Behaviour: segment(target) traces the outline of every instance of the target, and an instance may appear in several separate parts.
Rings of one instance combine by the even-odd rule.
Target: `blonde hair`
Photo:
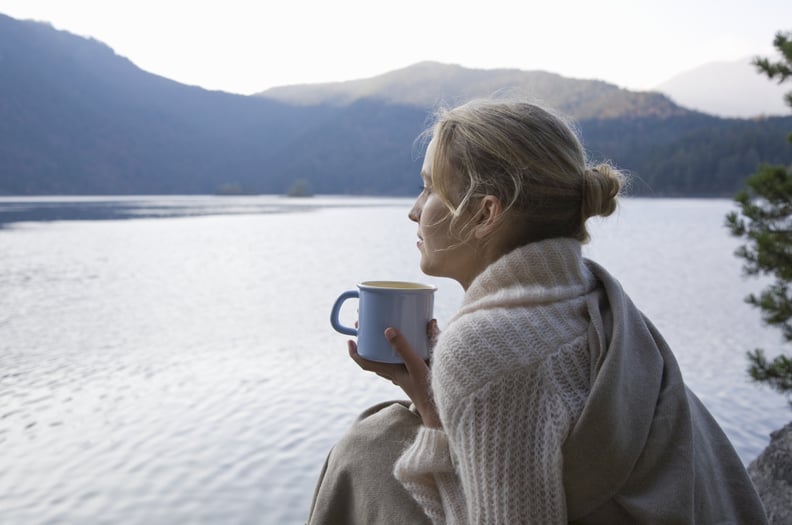
[[[434,142],[434,156],[431,174],[433,190],[448,208],[453,223],[461,233],[470,227],[469,223],[459,224],[476,199],[488,195],[496,196],[506,209],[504,216],[515,217],[520,230],[516,233],[518,245],[554,237],[571,237],[584,242],[590,239],[585,224],[589,217],[610,215],[616,209],[618,196],[625,180],[623,174],[607,163],[590,166],[577,135],[564,119],[534,104],[511,101],[475,100],[452,109],[440,110],[435,116],[434,124],[427,132]]]

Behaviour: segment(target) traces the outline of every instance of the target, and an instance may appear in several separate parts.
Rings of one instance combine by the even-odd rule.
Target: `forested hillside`
[[[19,21],[0,15],[0,194],[149,193],[212,193],[218,185],[229,182],[257,183],[271,176],[268,158],[327,114],[322,108],[292,107],[265,99],[239,96],[187,86],[144,72],[104,44],[52,29],[49,25]]]
[[[742,187],[744,179],[755,171],[760,162],[767,162],[769,158],[779,163],[792,163],[792,149],[786,141],[786,136],[792,128],[792,117],[777,117],[762,119],[723,119],[701,114],[693,114],[688,116],[665,119],[597,119],[581,121],[582,136],[591,156],[598,159],[611,159],[621,167],[628,169],[632,175],[631,193],[637,195],[660,196],[731,196]]]
[[[422,149],[415,139],[425,127],[432,109],[442,102],[455,103],[472,97],[496,94],[522,95],[552,106],[575,117],[592,158],[610,160],[633,173],[633,194],[658,196],[731,196],[760,161],[792,164],[792,151],[784,139],[792,127],[792,117],[757,120],[723,119],[683,109],[659,93],[634,93],[599,81],[568,79],[551,73],[510,70],[481,71],[428,62],[362,81],[278,88],[256,96],[240,96],[183,85],[143,71],[103,43],[56,30],[48,25],[0,16],[0,195],[67,194],[176,194],[213,193],[222,188],[254,193],[285,193],[297,179],[306,180],[317,193],[346,194],[411,195],[416,191]]]

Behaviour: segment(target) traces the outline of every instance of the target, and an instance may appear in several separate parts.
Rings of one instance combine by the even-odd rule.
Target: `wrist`
[[[433,406],[429,407],[423,406],[416,406],[416,410],[421,418],[423,425],[428,428],[438,429],[442,429],[442,424],[440,420],[439,416]]]

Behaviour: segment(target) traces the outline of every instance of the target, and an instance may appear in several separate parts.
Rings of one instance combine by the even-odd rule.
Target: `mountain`
[[[516,94],[551,105],[575,117],[588,150],[594,159],[611,159],[634,175],[632,194],[690,196],[731,196],[761,161],[792,164],[792,151],[784,139],[792,126],[792,118],[724,119],[679,107],[663,94],[630,92],[600,81],[569,79],[548,72],[509,70],[472,70],[453,65],[426,62],[371,78],[341,83],[277,88],[256,96],[234,95],[185,85],[145,72],[101,42],[56,30],[46,24],[18,20],[0,15],[0,194],[184,194],[229,191],[284,194],[301,178],[318,194],[415,195],[422,153],[416,139],[424,129],[432,109],[442,102],[457,103],[477,95]]]
[[[690,112],[674,104],[664,94],[649,92],[632,92],[602,81],[572,79],[544,71],[525,71],[514,69],[477,70],[455,65],[427,61],[371,78],[341,82],[276,87],[257,94],[268,99],[303,105],[329,104],[342,105],[369,98],[393,104],[432,108],[441,103],[453,104],[476,97],[501,96],[522,97],[553,108],[577,119],[657,116],[662,117],[686,115]]]
[[[776,82],[757,72],[756,67],[751,64],[751,57],[740,60],[709,63],[679,74],[657,86],[656,90],[666,94],[678,104],[696,110],[724,117],[752,117],[760,115],[790,115],[792,109],[783,103],[783,94],[790,88]]]
[[[268,173],[268,157],[328,112],[318,108],[296,108],[266,99],[240,96],[187,86],[147,73],[100,42],[55,30],[47,24],[17,20],[0,15],[0,194],[61,193],[212,193],[220,184],[236,182],[249,186]]]

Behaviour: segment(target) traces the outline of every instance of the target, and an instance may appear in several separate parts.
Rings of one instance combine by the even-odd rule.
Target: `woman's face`
[[[432,167],[434,155],[434,140],[428,145],[421,172],[423,183],[423,189],[408,215],[410,219],[418,224],[418,239],[417,246],[421,254],[421,270],[428,275],[451,278],[458,281],[465,289],[475,276],[473,272],[475,260],[475,252],[469,242],[465,242],[453,234],[450,227],[451,213],[432,188]]]

